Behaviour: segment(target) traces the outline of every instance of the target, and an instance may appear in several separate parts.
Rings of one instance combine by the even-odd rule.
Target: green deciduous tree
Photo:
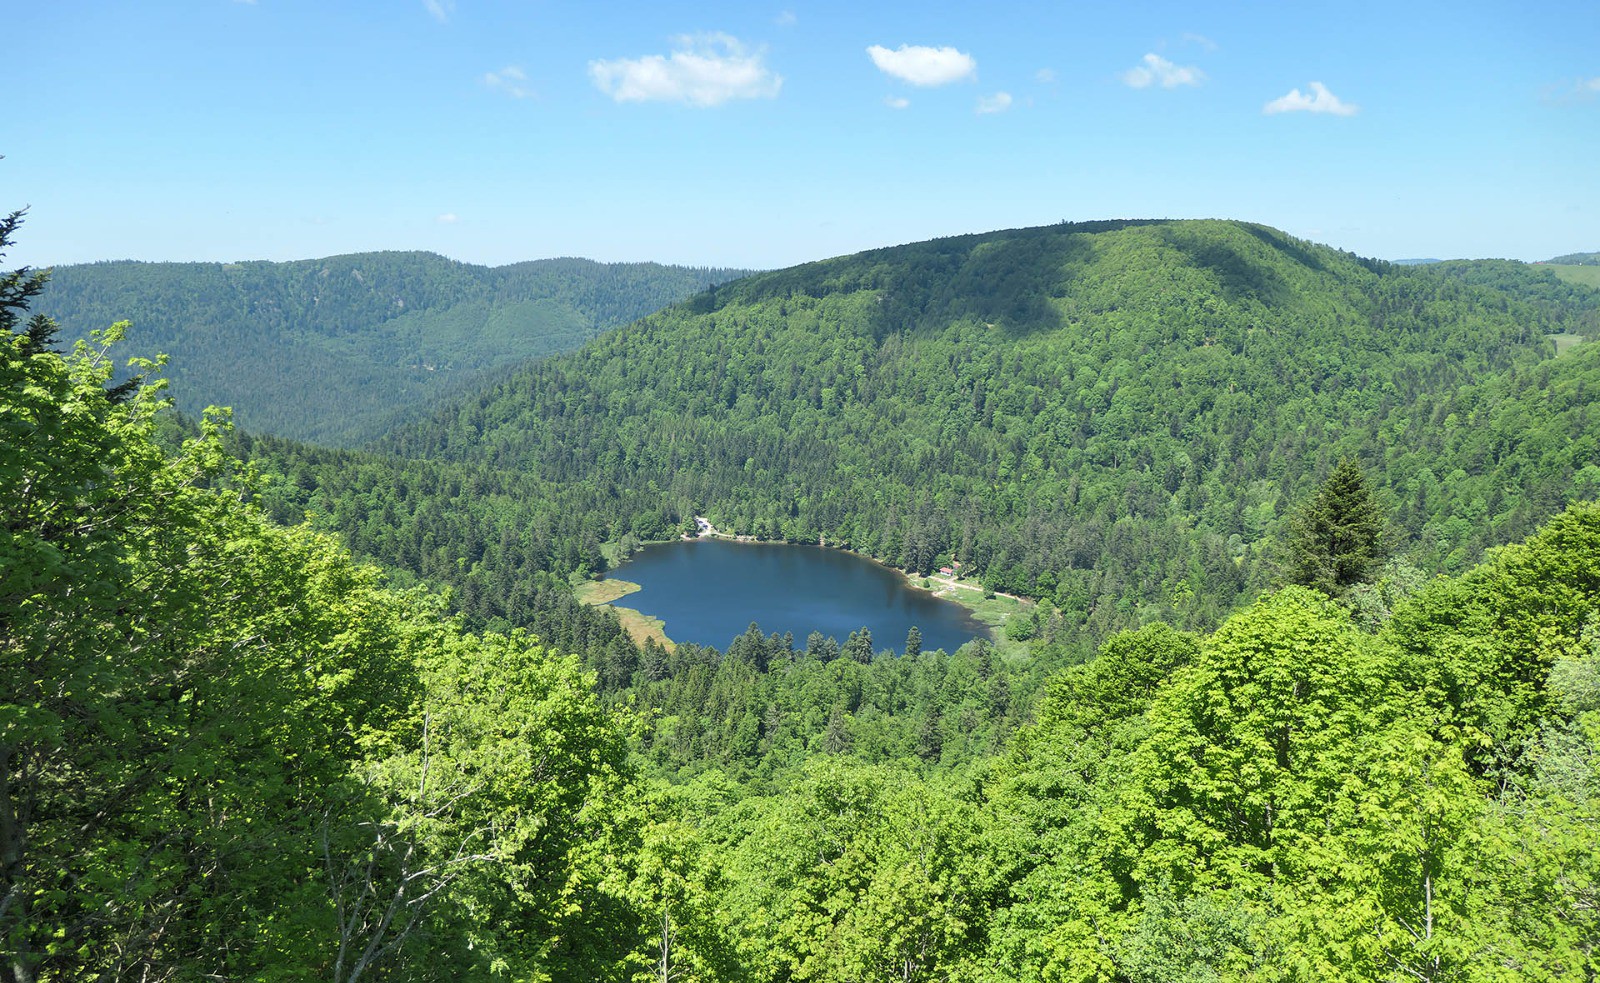
[[[328,535],[274,526],[243,500],[252,483],[221,450],[221,420],[209,419],[170,456],[157,441],[160,384],[115,385],[105,348],[79,344],[70,355],[49,350],[49,322],[19,324],[41,278],[20,272],[0,285],[0,718],[0,973],[11,983],[74,979],[322,978],[354,981],[404,969],[426,979],[515,965],[523,974],[599,978],[621,955],[599,941],[617,936],[593,857],[605,847],[603,811],[621,796],[623,741],[574,658],[555,658],[526,637],[464,637],[435,599],[386,587],[377,569],[355,563]],[[17,222],[0,223],[1,243]]]

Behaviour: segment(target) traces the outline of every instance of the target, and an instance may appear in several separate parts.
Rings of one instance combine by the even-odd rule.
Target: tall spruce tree
[[[1381,539],[1385,519],[1381,508],[1372,495],[1366,475],[1356,460],[1346,457],[1329,476],[1315,495],[1300,508],[1291,521],[1288,564],[1290,582],[1320,590],[1331,597],[1342,597],[1350,587],[1368,580],[1384,561]]]

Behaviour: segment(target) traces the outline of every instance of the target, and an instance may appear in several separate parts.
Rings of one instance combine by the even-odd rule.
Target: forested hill
[[[118,320],[130,320],[129,347],[143,354],[172,354],[169,372],[179,408],[195,414],[209,404],[234,406],[239,423],[251,429],[332,444],[353,444],[377,434],[403,412],[487,379],[485,374],[523,360],[575,348],[597,334],[747,272],[638,263],[606,264],[580,259],[541,260],[494,268],[470,265],[423,252],[379,252],[291,262],[197,263],[108,262],[56,268],[37,308],[59,321],[66,336],[83,337]]]
[[[1559,312],[1571,330],[1593,337],[1600,329],[1600,290],[1595,289],[1595,283],[1568,275],[1572,267],[1525,263],[1509,260],[1487,259],[1441,261],[1428,267],[1426,274],[1455,278],[1469,284],[1491,287],[1512,297],[1534,303]]]
[[[495,387],[385,439],[387,453],[444,470],[427,477],[411,463],[401,491],[390,491],[391,464],[296,464],[301,489],[323,480],[343,488],[327,506],[354,537],[373,539],[377,514],[386,518],[374,555],[408,557],[458,585],[490,616],[529,571],[594,560],[598,543],[667,536],[694,514],[760,537],[845,544],[915,572],[960,559],[993,587],[1052,601],[1067,624],[1095,638],[1154,616],[1205,625],[1276,579],[1273,563],[1288,515],[1342,456],[1356,457],[1374,476],[1390,518],[1388,546],[1426,570],[1463,570],[1487,546],[1524,536],[1571,498],[1592,496],[1600,474],[1588,394],[1600,380],[1592,344],[1558,357],[1548,335],[1593,329],[1587,312],[1432,271],[1361,259],[1257,225],[1217,220],[1068,225],[948,239],[876,251],[745,278],[597,339],[579,352],[526,367]],[[538,483],[552,507],[475,504],[465,487],[503,488],[504,478],[471,479],[473,472]]]

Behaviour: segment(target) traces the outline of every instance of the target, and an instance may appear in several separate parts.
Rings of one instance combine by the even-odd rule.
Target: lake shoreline
[[[1010,617],[1029,613],[1037,602],[1017,595],[987,591],[980,583],[940,574],[925,577],[905,571],[868,554],[849,547],[827,543],[825,539],[801,541],[762,538],[719,530],[703,517],[696,516],[698,531],[668,539],[639,542],[636,552],[648,547],[703,540],[758,546],[811,546],[855,557],[893,575],[901,586],[956,604],[966,612],[969,618],[982,626],[983,633],[974,637],[1002,649],[1017,647],[1006,639],[1003,629]],[[630,626],[630,635],[639,643],[647,636],[666,646],[674,643],[665,634],[662,620],[614,603],[618,599],[636,591],[640,587],[612,573],[598,580],[584,581],[573,588],[581,603],[609,604],[622,616],[637,619],[640,632]],[[614,570],[626,562],[632,554],[623,555],[616,543],[607,543],[608,557]],[[617,588],[600,588],[606,584],[615,584]]]
[[[642,589],[641,585],[616,578],[587,580],[573,586],[573,595],[580,603],[590,606],[609,606],[617,613],[622,626],[636,645],[642,646],[651,639],[670,652],[675,651],[677,643],[665,634],[663,620],[632,608],[615,604],[617,600]]]

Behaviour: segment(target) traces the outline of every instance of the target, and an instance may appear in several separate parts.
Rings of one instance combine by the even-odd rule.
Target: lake
[[[675,641],[725,648],[755,620],[765,634],[792,632],[797,648],[803,649],[810,631],[818,631],[843,643],[852,631],[869,628],[876,649],[902,650],[909,627],[919,627],[925,652],[940,648],[952,652],[969,640],[988,634],[987,628],[960,605],[911,586],[900,573],[854,554],[821,546],[738,542],[708,538],[647,546],[613,571],[611,577],[639,584],[642,589],[616,602],[663,620],[665,634]]]

